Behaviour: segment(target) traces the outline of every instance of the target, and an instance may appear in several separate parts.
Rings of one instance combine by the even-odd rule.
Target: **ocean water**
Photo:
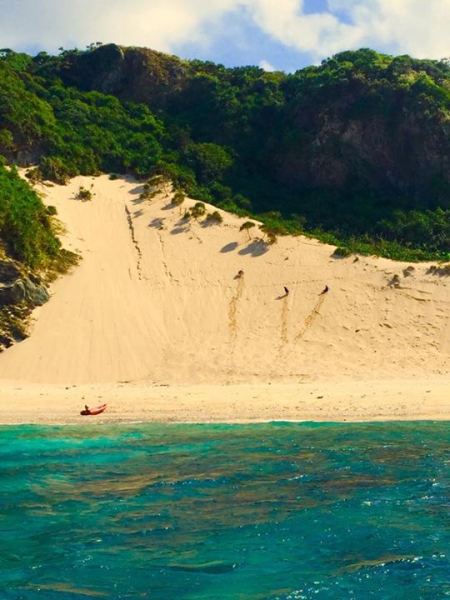
[[[143,425],[55,427],[22,426],[0,427],[0,600],[80,600],[94,598],[120,599],[185,600],[404,599],[437,599],[450,597],[450,423],[424,422],[419,423],[204,425]]]

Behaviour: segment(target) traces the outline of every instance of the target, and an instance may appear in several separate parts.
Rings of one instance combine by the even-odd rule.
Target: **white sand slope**
[[[54,284],[51,300],[36,313],[31,337],[0,354],[0,377],[10,393],[20,385],[71,386],[123,385],[127,382],[140,382],[144,385],[182,385],[213,386],[243,384],[306,384],[386,380],[426,382],[431,378],[446,383],[450,361],[450,278],[429,272],[430,264],[413,265],[415,270],[405,271],[409,265],[376,258],[333,258],[334,248],[303,237],[280,237],[272,247],[254,239],[261,234],[256,226],[249,233],[238,231],[244,220],[223,212],[223,223],[207,225],[204,220],[184,222],[180,216],[194,201],[187,199],[181,209],[173,206],[163,194],[150,201],[140,201],[141,184],[103,177],[74,179],[67,187],[44,187],[45,203],[57,206],[59,218],[67,226],[66,247],[78,250],[83,258],[78,268]],[[94,192],[93,201],[82,202],[74,198],[81,184]],[[396,288],[391,282],[397,274],[400,283]],[[245,273],[242,278],[234,278],[241,268]],[[283,286],[289,287],[290,294],[284,297]],[[331,291],[320,294],[326,284]]]

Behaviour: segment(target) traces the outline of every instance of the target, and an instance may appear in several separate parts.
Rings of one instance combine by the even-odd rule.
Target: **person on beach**
[[[239,270],[237,275],[238,277],[239,278],[240,278],[244,276],[244,272],[241,268],[241,270]]]
[[[327,286],[326,284],[322,292],[320,293],[324,294],[328,292],[329,290],[328,284]]]
[[[289,294],[289,290],[285,285],[284,287],[285,295],[288,296]]]

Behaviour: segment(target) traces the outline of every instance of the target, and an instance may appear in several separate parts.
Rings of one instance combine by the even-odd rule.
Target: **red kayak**
[[[84,416],[89,415],[96,415],[100,414],[106,409],[107,405],[108,404],[104,404],[97,407],[91,409],[86,406],[85,409],[80,412],[80,414]]]

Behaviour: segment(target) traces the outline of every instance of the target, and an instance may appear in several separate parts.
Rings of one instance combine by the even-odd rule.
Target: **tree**
[[[185,157],[187,163],[195,172],[199,183],[209,183],[216,180],[220,180],[226,170],[233,164],[233,160],[229,153],[222,147],[213,143],[192,143],[186,148]]]
[[[243,223],[240,228],[240,231],[247,231],[248,237],[249,235],[249,240],[251,240],[251,236],[250,231],[251,228],[255,227],[255,223],[251,221],[247,221]]]
[[[153,175],[143,186],[143,190],[140,195],[140,199],[147,200],[152,199],[160,193],[164,192],[167,197],[169,194],[170,180],[166,176],[162,174]]]
[[[181,206],[183,203],[185,199],[185,195],[183,191],[179,189],[176,189],[174,195],[172,199],[172,204],[176,205],[176,206],[180,207],[180,212],[181,210]]]
[[[277,235],[276,231],[272,228],[266,225],[261,225],[260,228],[266,238],[265,241],[267,245],[272,245],[277,242]]]

